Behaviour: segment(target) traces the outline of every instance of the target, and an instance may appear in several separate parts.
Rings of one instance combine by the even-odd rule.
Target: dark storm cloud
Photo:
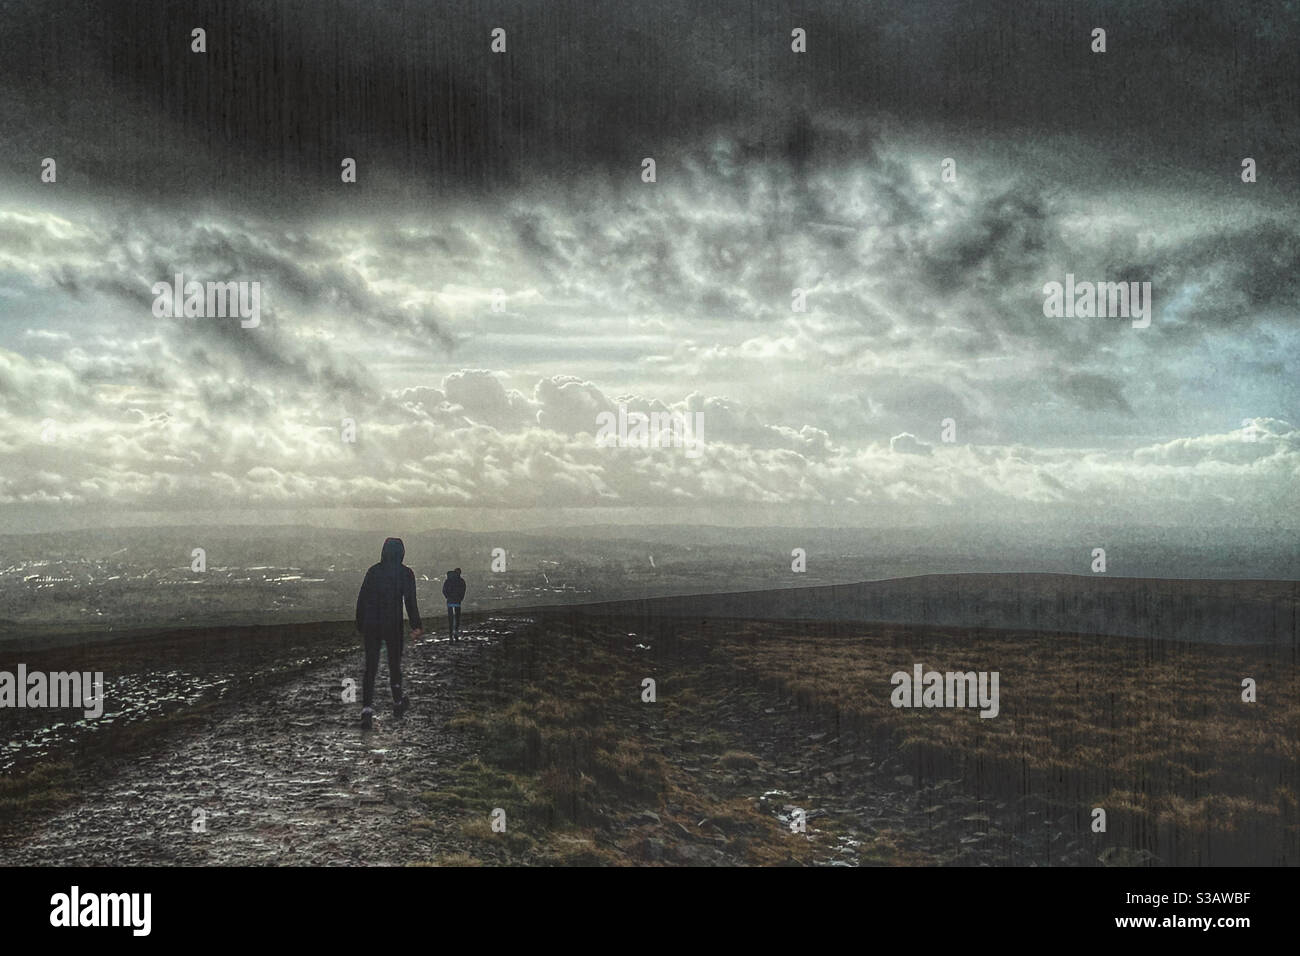
[[[1042,198],[1023,187],[984,199],[979,205],[966,209],[956,225],[938,238],[925,253],[926,262],[925,275],[930,286],[944,292],[965,289],[975,280],[1003,284],[1022,282],[1032,275],[1048,245],[1059,240],[1056,225]]]
[[[7,4],[1,102],[6,167],[26,179],[41,156],[59,156],[65,182],[159,198],[205,194],[239,202],[294,202],[338,190],[340,158],[358,158],[362,174],[353,192],[371,196],[418,187],[473,189],[507,185],[537,173],[634,172],[643,155],[671,158],[676,147],[723,127],[745,143],[750,156],[785,157],[796,169],[825,156],[809,115],[883,113],[992,136],[1081,135],[1107,152],[1130,156],[1124,176],[1188,164],[1229,170],[1246,154],[1275,170],[1294,170],[1300,37],[1294,5],[1278,0],[1239,7],[1210,1],[1173,4],[1024,2],[840,2],[790,5],[769,0],[699,4],[693,0],[595,4],[582,0],[455,2],[95,2]],[[498,25],[508,30],[508,53],[489,53],[489,31]],[[790,53],[790,29],[807,29],[809,53]],[[1089,31],[1107,29],[1108,53],[1089,52]],[[193,27],[207,29],[207,54],[189,52]]]
[[[110,222],[97,217],[94,229],[85,234],[86,247],[59,260],[53,250],[29,251],[33,269],[44,275],[48,284],[76,303],[101,310],[110,305],[126,306],[125,316],[135,315],[143,325],[160,328],[179,353],[201,370],[231,359],[242,371],[271,379],[283,379],[358,395],[370,394],[376,385],[366,370],[318,341],[302,337],[321,327],[321,316],[340,316],[354,332],[376,343],[376,347],[413,348],[421,354],[446,351],[453,343],[435,308],[427,304],[409,305],[375,290],[358,269],[340,260],[339,250],[310,237],[261,224],[254,226],[238,221],[220,225],[176,217],[168,221],[142,217]],[[261,284],[261,327],[253,334],[236,323],[186,320],[158,320],[153,313],[155,282],[173,283],[177,272],[188,282],[243,280]]]
[[[1103,375],[1084,373],[1071,375],[1057,385],[1058,392],[1085,410],[1097,412],[1117,412],[1132,415],[1132,409],[1122,393],[1121,384]]]
[[[248,334],[237,322],[197,321],[175,326],[174,338],[185,342],[177,345],[185,351],[188,366],[195,369],[222,368],[222,361],[228,358],[236,361],[232,371],[255,375],[266,382],[290,382],[314,386],[328,393],[366,395],[373,394],[373,387],[365,370],[345,361],[320,343],[296,343],[279,333],[274,310],[263,309],[261,334]]]
[[[1267,223],[1210,232],[1181,243],[1166,255],[1152,258],[1152,265],[1134,265],[1118,276],[1122,279],[1134,278],[1145,270],[1161,288],[1172,290],[1192,288],[1196,293],[1159,328],[1164,335],[1187,335],[1189,330],[1243,325],[1244,317],[1294,309],[1300,301],[1300,236],[1294,226]]]

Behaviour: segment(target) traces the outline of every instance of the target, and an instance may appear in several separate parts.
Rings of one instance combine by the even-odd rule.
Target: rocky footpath
[[[359,703],[343,703],[344,678],[360,679],[360,651],[341,654],[261,696],[244,688],[235,699],[205,715],[180,736],[108,768],[100,760],[73,774],[78,800],[38,824],[28,821],[0,847],[0,864],[115,865],[397,864],[426,861],[456,850],[460,829],[447,823],[445,834],[413,804],[413,794],[443,785],[447,774],[465,759],[461,741],[446,730],[446,720],[464,704],[462,696],[472,686],[479,653],[509,625],[492,620],[466,628],[466,640],[453,644],[442,638],[420,640],[405,654],[404,677],[415,707],[400,721],[391,715],[384,660],[377,685],[378,719],[372,733],[359,730]]]

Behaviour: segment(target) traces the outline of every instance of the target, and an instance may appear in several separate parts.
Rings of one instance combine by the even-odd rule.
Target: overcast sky
[[[207,517],[354,524],[384,510],[472,527],[572,521],[889,524],[1002,521],[1255,525],[1281,535],[1300,526],[1300,361],[1297,136],[1300,15],[1295,4],[826,3],[489,3],[171,4],[32,3],[5,9],[0,118],[0,531]],[[154,316],[152,286],[180,272],[189,280],[260,282],[262,322]],[[623,403],[632,411],[701,411],[703,451],[596,447],[597,414]],[[1121,318],[1046,318],[1043,285],[1075,280],[1150,282],[1154,311],[1147,329]],[[192,28],[206,28],[207,53],[190,52]],[[357,160],[357,183],[340,182],[342,158]],[[1090,52],[1092,28],[1105,28],[1107,53]],[[492,28],[506,29],[506,53],[489,50]],[[40,182],[43,158],[57,160],[57,182]],[[791,52],[793,28],[807,30],[807,53]],[[656,159],[657,183],[641,182],[643,158]],[[1241,182],[1244,157],[1256,160],[1258,182]],[[357,442],[341,439],[343,419],[356,420]],[[792,311],[794,289],[806,290],[806,312]],[[943,159],[955,160],[956,182],[941,179]]]

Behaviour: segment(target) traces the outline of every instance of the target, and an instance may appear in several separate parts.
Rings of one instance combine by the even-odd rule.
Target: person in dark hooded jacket
[[[369,730],[372,721],[374,685],[377,675],[381,645],[386,646],[391,690],[397,717],[402,716],[410,706],[409,698],[402,692],[401,656],[403,637],[402,609],[404,604],[412,628],[411,637],[416,639],[423,631],[417,603],[414,572],[403,564],[404,544],[399,538],[387,538],[383,544],[380,562],[368,569],[359,594],[356,609],[356,628],[364,636],[365,658],[362,727]]]
[[[447,602],[450,635],[450,639],[454,641],[459,639],[459,627],[461,606],[466,590],[466,583],[461,574],[461,569],[457,568],[447,573],[442,592]]]

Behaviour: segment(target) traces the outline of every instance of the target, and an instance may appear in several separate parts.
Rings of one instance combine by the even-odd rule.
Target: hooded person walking
[[[457,568],[447,573],[442,592],[447,602],[450,636],[450,640],[454,641],[459,639],[459,629],[461,606],[466,590],[466,583],[461,574],[461,569]]]
[[[400,718],[410,707],[410,700],[402,691],[401,658],[403,638],[403,603],[412,628],[411,638],[418,638],[422,633],[422,624],[417,605],[414,572],[403,564],[404,545],[400,538],[387,538],[382,546],[380,562],[368,568],[358,597],[356,611],[356,628],[364,636],[365,666],[363,693],[362,727],[369,730],[372,726],[374,685],[377,676],[381,644],[387,648],[388,667],[395,715]]]

